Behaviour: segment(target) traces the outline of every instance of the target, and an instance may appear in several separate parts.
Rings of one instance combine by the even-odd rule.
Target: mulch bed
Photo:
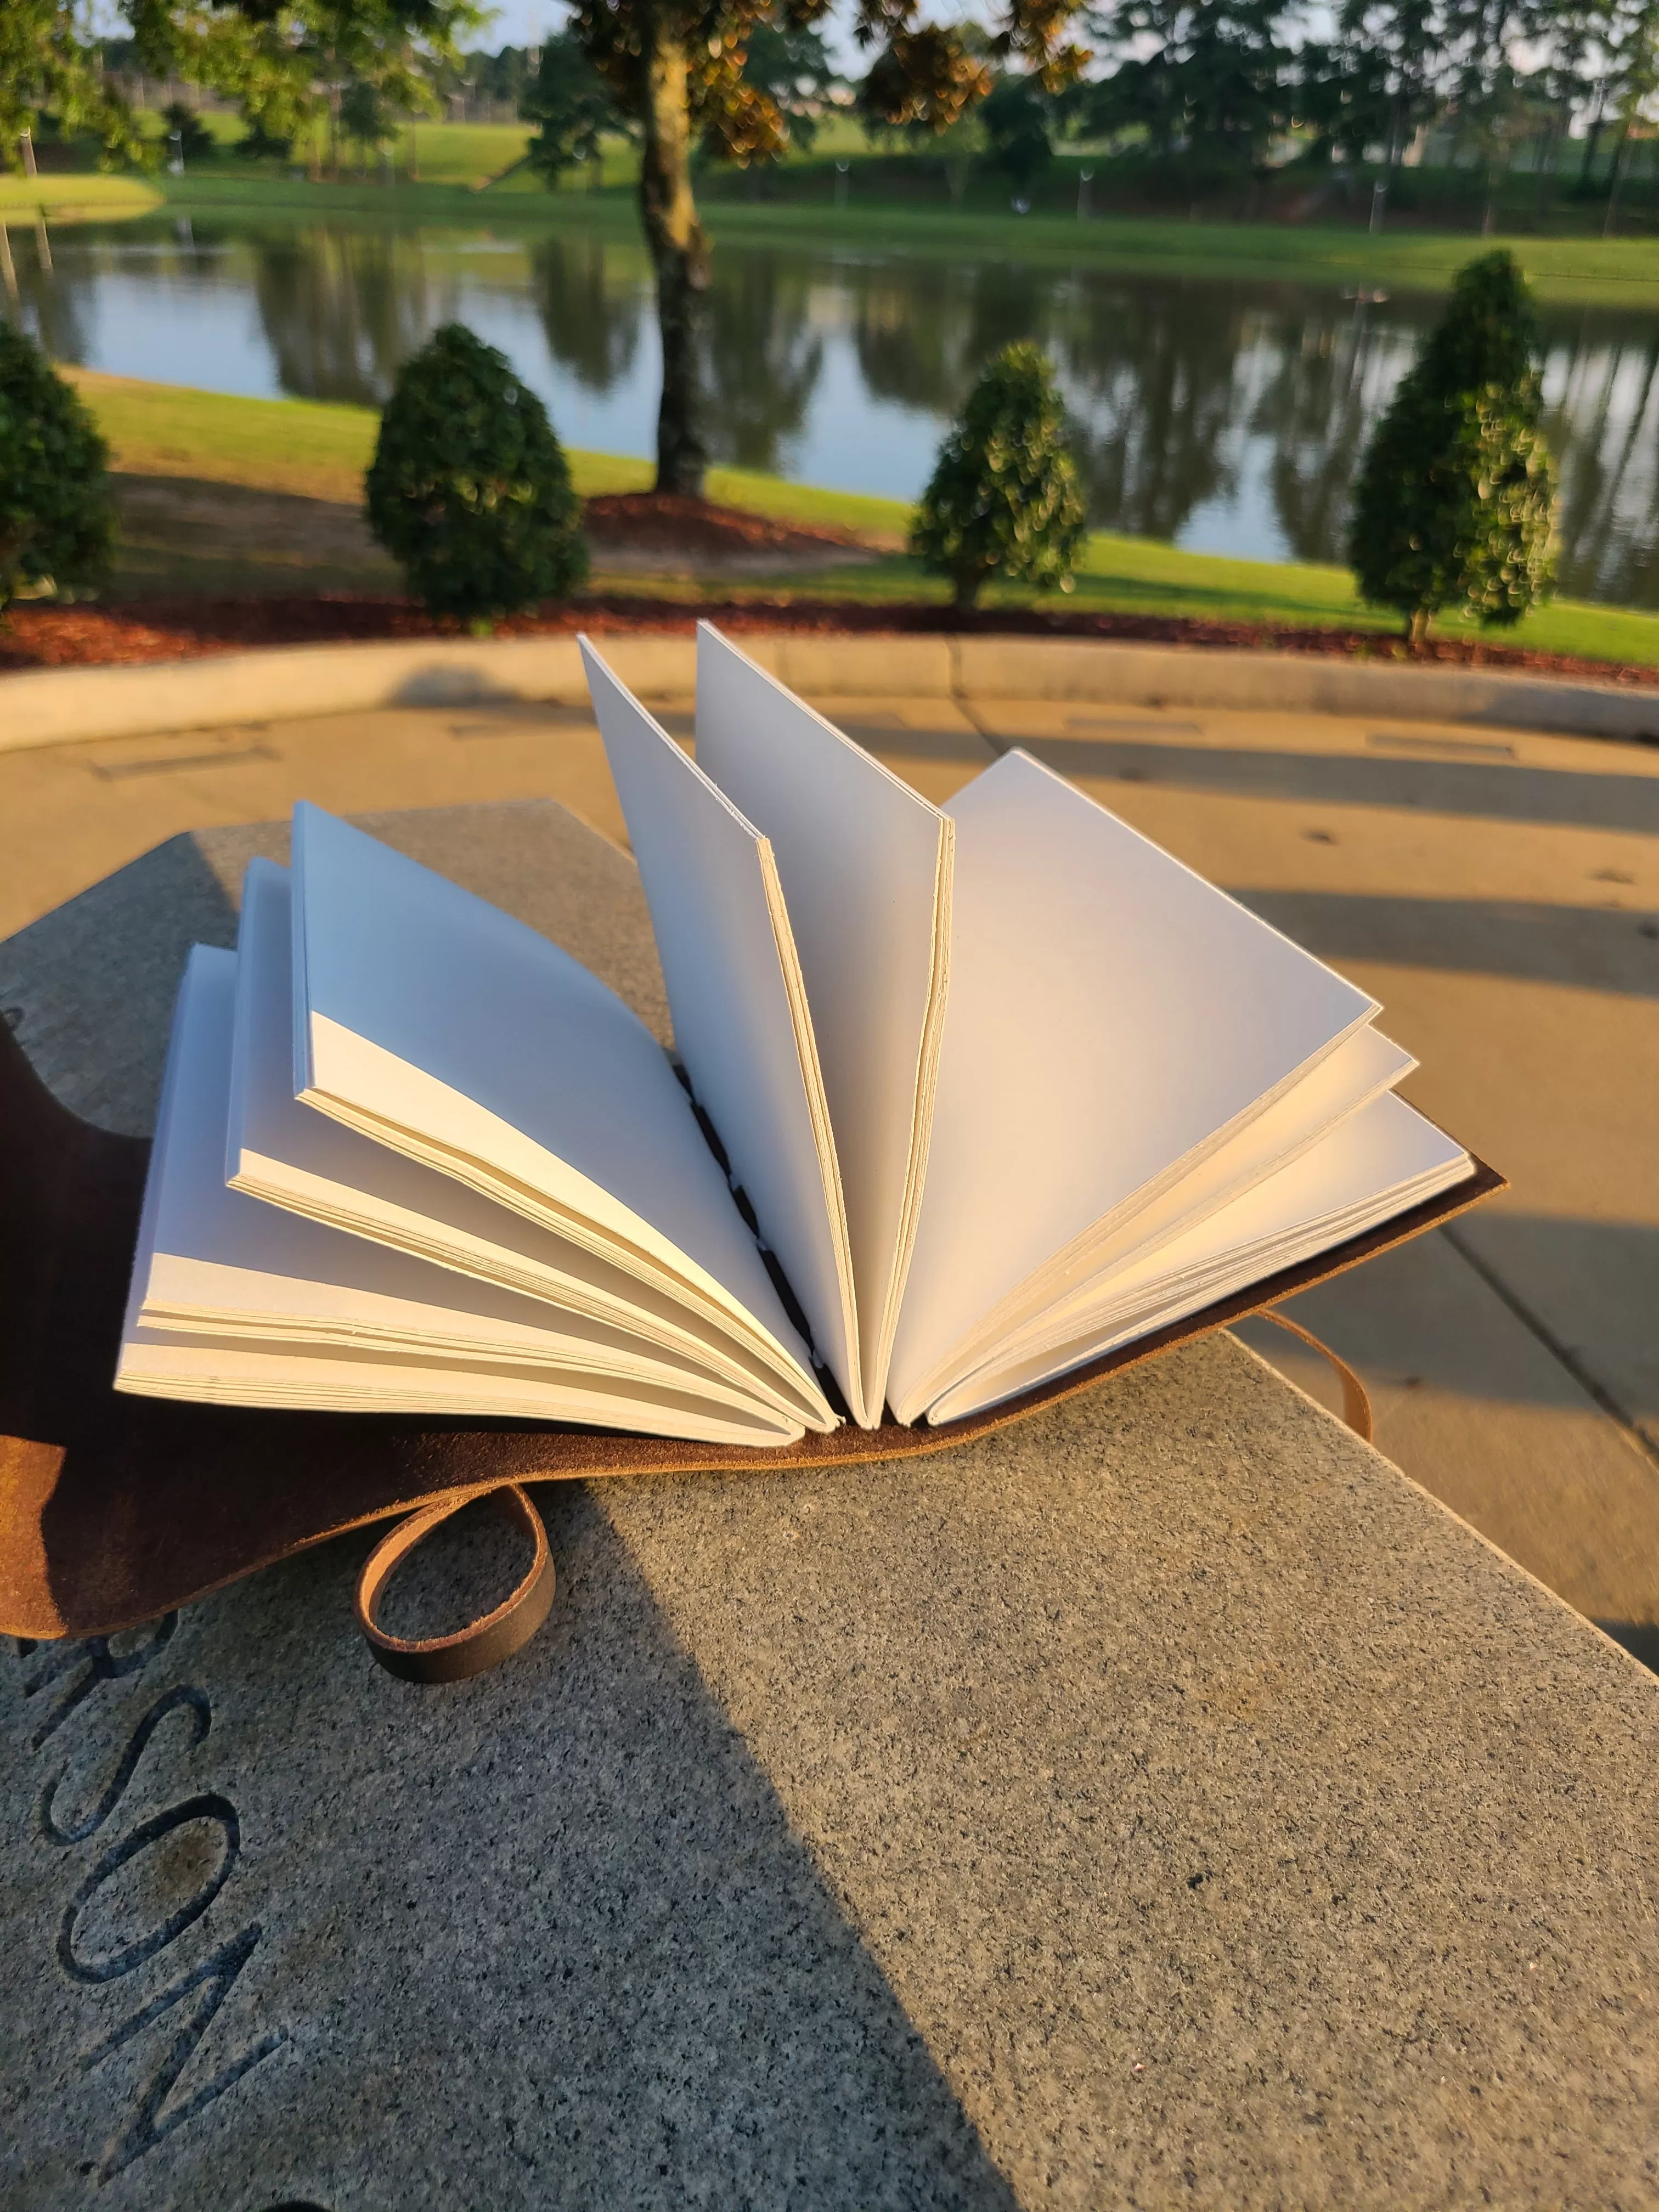
[[[584,502],[584,526],[595,544],[608,550],[617,548],[697,559],[772,555],[803,556],[860,544],[854,532],[830,526],[791,523],[684,495],[642,492],[596,495]]]
[[[660,598],[598,594],[496,623],[496,636],[687,630],[702,617],[737,633],[785,629],[821,634],[874,632],[1088,638],[1209,648],[1249,649],[1484,669],[1659,689],[1659,669],[1453,639],[1433,639],[1414,657],[1399,641],[1373,632],[1051,610],[988,611],[963,616],[938,605],[913,603],[861,604],[790,597],[692,603]],[[155,662],[284,645],[466,636],[465,625],[433,619],[416,605],[398,598],[327,593],[284,598],[186,599],[95,605],[21,605],[0,625],[0,670]]]

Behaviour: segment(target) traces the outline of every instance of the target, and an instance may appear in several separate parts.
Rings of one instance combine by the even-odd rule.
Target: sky
[[[477,51],[495,52],[504,46],[524,46],[538,42],[562,25],[568,11],[562,0],[495,0],[498,11],[495,19],[473,41]],[[860,60],[850,32],[854,10],[848,0],[838,0],[823,27],[832,58],[838,66],[860,75],[868,64],[867,56]],[[928,11],[937,20],[951,20],[972,9],[961,5],[948,5]],[[992,12],[989,6],[981,5],[979,13]]]

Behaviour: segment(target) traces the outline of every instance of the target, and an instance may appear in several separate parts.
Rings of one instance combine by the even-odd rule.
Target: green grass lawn
[[[43,210],[52,222],[123,218],[150,212],[163,204],[157,180],[131,175],[91,173],[49,173],[33,178],[0,172],[0,220],[10,225],[31,224]]]
[[[1071,213],[1012,214],[992,180],[980,179],[962,210],[881,197],[890,158],[860,149],[857,125],[838,120],[810,154],[790,158],[781,185],[806,198],[750,198],[746,179],[713,171],[699,180],[712,236],[793,239],[943,255],[972,252],[1158,273],[1441,292],[1474,253],[1509,245],[1545,300],[1659,307],[1659,238],[1528,236],[1482,240],[1466,231],[1393,228],[1374,236],[1360,227],[1109,216],[1080,222]],[[607,145],[599,191],[584,172],[568,175],[556,194],[518,163],[530,137],[525,125],[421,122],[405,127],[393,151],[394,182],[377,167],[361,179],[348,159],[339,181],[315,181],[279,164],[240,162],[231,150],[241,126],[234,116],[205,118],[223,150],[182,175],[0,177],[0,220],[30,221],[43,203],[52,219],[142,213],[162,201],[184,210],[294,216],[396,216],[400,221],[575,223],[637,228],[632,187],[638,153],[619,140]],[[853,162],[848,205],[834,205],[834,162],[838,155]],[[1056,171],[1068,171],[1082,159],[1069,153]]]
[[[1104,267],[1166,276],[1218,277],[1442,293],[1474,254],[1508,245],[1544,301],[1659,308],[1659,239],[1474,238],[1464,233],[1370,233],[1350,228],[1192,222],[1145,217],[1020,216],[978,209],[963,213],[855,202],[843,211],[830,205],[708,198],[702,210],[712,239],[791,240],[949,257],[969,247],[975,255]],[[424,153],[421,183],[325,182],[202,167],[181,179],[160,179],[168,202],[184,210],[304,216],[396,216],[403,221],[580,224],[637,229],[632,192],[622,183],[592,192],[576,177],[551,196],[525,170],[486,191],[429,181]]]
[[[302,495],[356,508],[379,422],[373,410],[306,401],[252,399],[70,371],[111,441],[117,468],[140,476],[179,477]],[[1331,566],[1255,562],[1182,550],[1157,541],[1094,532],[1066,608],[1306,627],[1364,628],[1391,634],[1398,624],[1358,602],[1347,572]],[[708,487],[714,500],[771,515],[850,528],[889,550],[901,544],[910,512],[905,503],[807,486],[746,471],[714,469]],[[1659,616],[1562,599],[1541,609],[1496,640],[1558,653],[1659,666]],[[945,599],[945,587],[899,551],[888,550],[872,565],[790,577],[793,593],[873,602]],[[572,474],[581,495],[645,489],[653,478],[650,463],[634,458],[572,451]],[[985,599],[991,607],[1032,605],[1029,591],[993,588]]]

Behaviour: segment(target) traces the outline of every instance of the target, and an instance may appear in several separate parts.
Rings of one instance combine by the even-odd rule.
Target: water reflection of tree
[[[956,413],[983,362],[1011,342],[1029,337],[1045,343],[1053,282],[1026,265],[1001,261],[936,263],[904,261],[842,270],[836,272],[854,291],[853,337],[864,380],[873,395],[944,416]]]
[[[1272,444],[1267,475],[1277,519],[1291,550],[1302,560],[1325,562],[1344,560],[1350,489],[1371,426],[1413,355],[1417,332],[1376,325],[1376,309],[1360,300],[1349,307],[1326,295],[1315,295],[1303,310],[1278,321],[1265,336],[1275,358],[1251,412],[1250,430]]]
[[[1562,465],[1563,489],[1558,519],[1560,590],[1572,595],[1644,606],[1659,605],[1659,339],[1650,323],[1586,313],[1571,327],[1553,331],[1547,388],[1558,393],[1545,425]]]
[[[264,232],[252,239],[255,296],[283,391],[297,396],[380,406],[390,393],[398,364],[444,317],[442,304],[434,301],[419,234],[382,228],[344,228],[315,226]]]
[[[964,385],[969,296],[978,272],[974,264],[896,261],[839,268],[834,273],[851,293],[852,336],[862,379],[872,396],[943,416],[953,411]]]
[[[1176,537],[1195,508],[1236,489],[1236,466],[1229,447],[1237,414],[1237,376],[1241,304],[1231,286],[1095,282],[1076,287],[1076,307],[1055,340],[1076,423],[1079,465],[1086,483],[1091,517],[1100,526],[1168,540]]]
[[[85,366],[93,346],[98,289],[119,265],[119,249],[131,242],[140,225],[50,227],[47,243],[50,267],[42,260],[36,226],[12,218],[9,232],[13,269],[18,289],[16,316],[21,327],[34,336],[51,360]],[[164,234],[153,228],[144,243],[152,248]],[[10,303],[0,297],[0,315],[9,311]]]
[[[811,324],[811,271],[798,258],[763,249],[717,259],[706,325],[705,390],[711,452],[717,459],[744,467],[770,471],[778,469],[782,443],[803,428],[822,367],[823,343]]]
[[[641,319],[650,309],[648,262],[641,246],[590,234],[551,233],[536,241],[530,256],[533,294],[550,354],[586,391],[606,392],[629,374],[638,350]]]
[[[1059,362],[1095,520],[1133,532],[1172,538],[1205,504],[1236,498],[1248,453],[1250,485],[1265,479],[1284,542],[1300,557],[1341,561],[1349,486],[1366,437],[1437,310],[1426,298],[1362,307],[1314,289],[1191,282],[1003,261],[888,257],[835,259],[728,244],[717,261],[706,357],[720,457],[764,470],[787,465],[789,441],[828,407],[851,455],[842,481],[865,483],[855,459],[863,409],[885,405],[911,412],[921,450],[958,408],[982,360],[1012,337],[1036,337]],[[48,277],[25,227],[12,230],[23,319],[58,359],[123,366],[121,315],[165,317],[175,286],[231,317],[251,287],[283,388],[310,396],[380,404],[403,358],[457,302],[441,241],[381,226],[196,225],[193,235],[167,218],[64,237]],[[1659,607],[1659,326],[1638,311],[1545,309],[1548,430],[1562,464],[1561,590],[1571,594]],[[615,390],[635,374],[649,305],[647,264],[636,244],[562,228],[537,240],[523,261],[496,264],[504,283],[529,281],[554,361],[588,391]],[[823,368],[828,303],[843,317],[863,389],[827,391]],[[173,374],[189,379],[198,368],[182,354]]]

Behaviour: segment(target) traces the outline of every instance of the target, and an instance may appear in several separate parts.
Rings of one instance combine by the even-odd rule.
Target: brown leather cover
[[[408,1512],[441,1492],[611,1474],[847,1466],[939,1450],[996,1429],[1173,1346],[1286,1297],[1451,1217],[1504,1185],[1491,1168],[1430,1204],[993,1411],[938,1427],[842,1428],[778,1450],[708,1445],[605,1431],[512,1424],[486,1429],[428,1419],[214,1407],[125,1396],[111,1388],[148,1161],[148,1143],[93,1128],[52,1097],[3,1024],[0,1024],[0,1632],[40,1638],[108,1633],[138,1623],[341,1531]]]

